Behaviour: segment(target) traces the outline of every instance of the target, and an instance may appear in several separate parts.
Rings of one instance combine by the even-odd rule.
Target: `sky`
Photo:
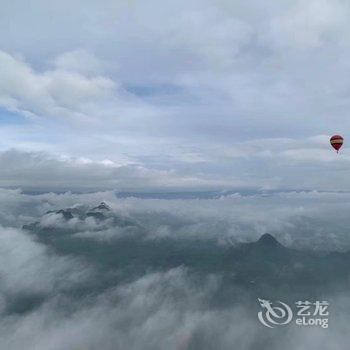
[[[350,105],[348,80],[350,44],[348,39],[350,6],[346,0],[274,1],[216,1],[194,0],[165,2],[157,0],[143,1],[95,1],[28,1],[28,8],[23,7],[23,2],[2,0],[0,8],[0,186],[25,188],[110,189],[141,191],[231,189],[243,188],[342,191],[349,191],[350,153],[346,147],[350,124],[348,113]],[[329,147],[329,136],[339,133],[345,137],[345,144],[339,156]]]

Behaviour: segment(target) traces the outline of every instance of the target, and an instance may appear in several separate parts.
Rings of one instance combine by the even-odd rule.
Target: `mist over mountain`
[[[334,194],[278,193],[267,196],[230,194],[210,199],[165,199],[126,197],[121,199],[112,192],[99,192],[82,194],[62,193],[25,194],[19,190],[0,190],[0,252],[0,324],[1,350],[44,349],[160,349],[232,349],[233,343],[241,350],[270,349],[303,349],[307,343],[310,349],[327,349],[336,345],[338,349],[346,349],[347,339],[346,332],[350,303],[348,296],[350,253],[345,249],[337,250],[337,240],[347,243],[345,233],[338,234],[330,240],[317,238],[324,234],[317,224],[321,219],[330,227],[334,222],[333,211],[328,217],[322,209],[334,200]],[[330,304],[330,325],[328,329],[290,325],[270,330],[258,322],[257,313],[261,309],[258,299],[282,301],[292,304],[299,300],[327,300]],[[282,199],[289,203],[288,214],[279,206]],[[303,216],[299,215],[300,204],[304,206]],[[347,194],[342,194],[343,208]],[[317,213],[314,201],[319,203]]]
[[[219,273],[225,276],[226,283],[244,288],[256,295],[264,294],[275,295],[275,288],[283,288],[284,293],[303,293],[307,295],[320,296],[336,287],[348,288],[350,274],[348,268],[350,261],[350,252],[319,252],[286,248],[270,234],[265,233],[256,242],[219,244],[214,238],[197,239],[199,237],[190,237],[186,239],[177,239],[173,237],[158,237],[150,240],[148,228],[129,218],[114,214],[106,203],[102,202],[94,208],[79,207],[48,211],[39,221],[22,227],[58,253],[66,255],[73,254],[83,257],[105,271],[109,269],[111,273],[117,269],[124,271],[124,278],[139,277],[147,272],[157,272],[180,267],[188,269],[195,274]],[[118,230],[118,239],[106,239],[106,230]],[[94,232],[94,236],[84,233],[79,233],[83,225],[89,225],[90,232]],[[108,287],[111,281],[107,281]]]

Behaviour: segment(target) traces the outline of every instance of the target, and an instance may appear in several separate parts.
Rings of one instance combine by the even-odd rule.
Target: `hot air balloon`
[[[330,138],[330,142],[331,146],[337,151],[338,154],[339,149],[342,147],[343,143],[343,137],[339,135],[335,135]]]

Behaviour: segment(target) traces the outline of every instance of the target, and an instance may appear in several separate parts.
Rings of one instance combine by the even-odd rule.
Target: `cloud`
[[[198,174],[184,174],[172,169],[164,169],[150,168],[145,165],[130,160],[125,162],[121,161],[120,163],[107,159],[97,161],[87,158],[80,157],[58,156],[44,152],[25,152],[13,149],[0,153],[0,164],[2,164],[0,174],[0,186],[19,186],[35,188],[66,188],[75,189],[82,188],[121,189],[125,190],[132,189],[160,189],[165,188],[172,189],[221,187],[222,182],[215,179]]]
[[[346,25],[344,11],[345,7],[343,2],[339,1],[332,2],[327,0],[321,1],[310,1],[306,4],[299,0],[278,16],[274,17],[270,22],[269,32],[265,33],[273,47],[280,51],[287,50],[291,52],[300,50],[305,51],[309,51],[326,46],[332,40],[334,40],[338,33],[343,30]]]
[[[83,50],[77,50],[73,51],[66,52],[56,57],[53,62],[54,67],[59,71],[67,72],[71,72],[74,74],[79,73],[83,75],[91,76],[95,76],[103,72],[107,63],[103,62],[93,55]],[[116,87],[111,83],[112,87]]]
[[[16,295],[49,294],[63,289],[73,285],[79,280],[81,283],[85,280],[91,272],[87,266],[83,262],[78,259],[66,257],[59,257],[48,250],[46,246],[35,241],[34,238],[20,230],[11,228],[0,227],[1,257],[0,256],[1,264],[0,273],[1,277],[0,290],[1,297],[10,298],[14,299]]]
[[[27,185],[33,177],[32,187],[43,184],[63,186],[58,179],[41,176],[39,171],[52,175],[57,172],[64,183],[76,187],[78,181],[73,174],[79,168],[89,170],[81,173],[82,187],[161,188],[229,188],[236,187],[347,190],[348,156],[345,143],[341,157],[334,158],[327,139],[332,133],[341,133],[347,141],[349,100],[347,96],[348,86],[344,73],[348,70],[349,45],[344,38],[349,28],[345,19],[350,7],[343,1],[332,1],[281,3],[273,2],[264,7],[256,0],[249,6],[237,1],[203,2],[194,0],[168,5],[153,0],[152,12],[148,4],[123,4],[106,1],[58,5],[54,11],[41,1],[33,3],[33,11],[16,22],[16,32],[12,30],[8,18],[18,18],[17,2],[3,7],[0,22],[12,35],[0,35],[3,50],[0,55],[3,78],[0,83],[1,124],[0,147],[5,151],[14,148],[33,154],[45,150],[44,158],[56,158],[54,173],[36,166],[31,177],[27,172],[27,179],[2,180],[2,184]],[[23,42],[35,43],[35,49],[24,46]],[[48,21],[44,13],[50,13],[54,20]],[[86,159],[91,165],[77,166]],[[117,168],[112,165],[123,163],[127,166]],[[339,169],[330,177],[332,167]],[[68,16],[65,5],[73,10]],[[61,155],[68,156],[64,162]]]
[[[227,350],[238,344],[240,349],[259,349],[268,344],[270,349],[279,349],[289,343],[288,350],[299,349],[307,344],[316,349],[338,346],[344,348],[348,319],[349,297],[340,291],[326,295],[331,304],[330,329],[293,327],[275,329],[273,335],[258,323],[256,299],[236,285],[228,282],[231,277],[216,273],[197,274],[184,267],[166,269],[161,261],[156,262],[158,270],[154,271],[150,262],[143,264],[141,271],[132,256],[140,246],[161,241],[168,245],[179,244],[178,248],[193,245],[199,250],[201,240],[214,244],[234,244],[238,242],[254,240],[267,230],[272,233],[283,243],[291,247],[325,249],[350,248],[349,236],[345,229],[349,223],[348,214],[350,199],[349,193],[287,192],[257,194],[221,193],[210,199],[148,199],[133,197],[119,198],[111,191],[80,194],[74,193],[28,195],[18,190],[0,189],[0,336],[5,349],[62,349],[90,348],[117,349],[211,349],[215,347]],[[116,249],[127,232],[121,232],[116,225],[107,220],[105,228],[87,220],[64,224],[60,216],[44,212],[69,207],[90,209],[103,200],[112,208],[112,214],[137,222],[143,233],[127,236],[131,249],[124,260],[116,255]],[[53,231],[43,231],[38,236],[22,230],[17,226],[35,221],[45,229],[56,227],[66,230],[64,235]],[[199,264],[210,264],[203,249],[200,253],[204,261]],[[41,296],[30,304],[28,297]],[[282,294],[283,301],[295,296]],[[109,262],[109,269],[103,265],[104,258]],[[152,256],[144,256],[145,262],[150,260]]]
[[[205,301],[216,289],[215,279],[207,279],[200,290],[191,280],[184,269],[175,269],[167,272],[147,275],[132,283],[121,286],[109,292],[98,295],[93,302],[80,305],[77,310],[64,314],[59,311],[60,304],[58,300],[52,300],[33,313],[16,319],[12,322],[6,319],[2,319],[2,340],[8,349],[19,349],[23,347],[25,342],[27,349],[49,349],[53,346],[57,349],[70,349],[78,347],[102,347],[106,349],[122,349],[126,347],[130,349],[162,349],[166,347],[170,349],[186,348],[191,341],[191,337],[197,332],[203,335],[218,322],[211,333],[220,330],[229,332],[224,335],[223,344],[235,339],[240,333],[229,326],[224,326],[224,322],[236,323],[241,312],[239,308],[235,310],[214,311],[206,310]],[[242,344],[246,345],[253,342],[251,334],[241,339]],[[16,326],[16,336],[11,335]],[[67,303],[74,303],[72,299]],[[124,328],[127,323],[129,328]],[[230,335],[230,331],[236,332]],[[247,321],[246,326],[251,322]]]
[[[88,120],[94,117],[91,113],[100,103],[105,102],[112,98],[116,86],[114,82],[108,78],[99,76],[91,77],[86,76],[76,71],[72,71],[65,69],[64,62],[67,67],[67,55],[59,58],[57,63],[57,67],[44,73],[35,72],[25,61],[0,51],[1,74],[2,78],[0,87],[1,105],[13,111],[18,111],[29,116],[52,117],[68,117]],[[75,56],[79,55],[75,52]]]
[[[197,282],[185,269],[179,268],[163,273],[148,274],[133,282],[121,285],[105,293],[101,293],[90,300],[76,304],[73,299],[64,300],[52,299],[35,311],[23,316],[7,317],[0,319],[2,340],[7,349],[15,350],[24,348],[31,349],[72,349],[76,348],[133,349],[201,349],[210,349],[217,347],[224,350],[232,348],[232,344],[238,344],[241,350],[261,348],[261,344],[269,344],[270,349],[279,349],[282,345],[289,350],[297,349],[307,344],[313,349],[325,349],[330,346],[344,346],[346,339],[344,335],[347,317],[345,312],[338,309],[342,306],[348,308],[348,298],[337,298],[332,304],[335,310],[340,312],[329,330],[322,330],[290,326],[282,331],[276,328],[273,335],[266,335],[266,329],[259,325],[255,314],[250,311],[253,305],[233,303],[224,307],[211,307],[209,300],[214,297],[220,285],[220,278],[211,276]]]
[[[135,258],[137,247],[161,243],[178,248],[210,245],[228,246],[255,240],[263,233],[270,232],[288,247],[318,250],[350,250],[349,227],[350,197],[348,187],[350,153],[346,149],[349,127],[349,40],[349,4],[344,0],[246,2],[193,0],[132,2],[63,0],[54,4],[39,0],[31,1],[31,11],[23,11],[23,1],[15,0],[1,4],[0,18],[0,185],[19,189],[0,189],[0,345],[6,350],[35,349],[177,349],[255,349],[346,348],[349,300],[341,291],[330,295],[332,319],[329,330],[287,328],[270,333],[257,323],[255,300],[249,300],[246,291],[225,284],[232,276],[197,274],[183,267],[169,270],[157,259],[157,271],[153,271],[152,254],[142,257],[142,267]],[[105,200],[112,208],[112,215],[136,223],[131,230],[108,219],[103,222],[90,218],[63,220],[62,215],[46,212],[69,207],[90,208]],[[336,155],[328,144],[329,135],[342,133],[346,141],[340,155]],[[201,268],[210,263],[205,251],[199,251]],[[37,234],[21,227],[37,221]],[[115,190],[135,191],[128,196],[116,196]],[[130,251],[122,249],[124,242],[131,245]],[[163,251],[165,261],[171,260],[167,251]],[[174,195],[172,191],[196,191]],[[76,189],[90,193],[74,193]]]
[[[182,147],[176,148],[160,158],[155,154],[143,157],[132,157],[113,155],[109,158],[75,156],[39,151],[26,151],[18,149],[12,149],[0,152],[0,186],[19,186],[27,188],[66,189],[107,189],[152,191],[167,190],[207,190],[247,188],[264,189],[335,190],[347,190],[347,183],[345,175],[350,171],[349,164],[350,157],[346,148],[339,156],[330,148],[328,135],[320,135],[303,139],[281,138],[252,140],[228,147],[224,145],[209,145],[191,152],[177,153]],[[332,177],[319,175],[332,172]]]
[[[12,35],[0,36],[4,53],[2,59],[21,69],[33,87],[41,86],[36,99],[40,105],[49,98],[53,99],[53,106],[81,119],[81,123],[90,118],[103,119],[111,113],[122,120],[125,114],[136,112],[126,101],[130,102],[140,115],[147,112],[147,123],[142,123],[144,136],[155,133],[155,125],[163,137],[175,136],[179,138],[187,134],[186,141],[202,137],[208,143],[208,134],[215,140],[225,138],[228,144],[233,137],[245,138],[282,135],[306,135],[324,133],[334,126],[334,120],[342,120],[347,125],[347,113],[346,82],[342,77],[347,68],[346,54],[350,49],[344,38],[348,28],[345,19],[349,9],[345,1],[311,1],[306,5],[301,1],[281,4],[274,2],[264,7],[256,0],[250,6],[237,2],[221,2],[181,1],[171,5],[154,0],[151,12],[148,4],[120,4],[106,0],[102,2],[91,1],[88,5],[79,1],[73,5],[63,2],[53,10],[40,1],[33,4],[34,12],[17,18],[15,33],[8,21],[17,11],[17,2],[4,7],[1,19],[4,26]],[[25,93],[21,94],[14,102],[19,103],[23,96],[24,111],[31,110]],[[27,58],[27,63],[7,55],[18,51]],[[126,124],[120,123],[116,129],[132,133]],[[50,13],[56,21],[50,21],[37,13]],[[36,42],[35,51],[25,46],[23,42]],[[55,87],[54,94],[46,88],[45,80]],[[111,118],[107,130],[115,124],[115,119]],[[65,7],[75,8],[68,16]],[[44,27],[46,36],[37,35]],[[55,64],[48,69],[48,61]],[[133,125],[136,129],[140,125],[134,121]],[[65,28],[57,24],[65,22]],[[125,102],[129,108],[123,109]],[[333,64],[337,56],[337,65]]]
[[[349,224],[348,214],[350,198],[348,193],[326,192],[272,192],[251,194],[214,193],[211,198],[198,193],[193,199],[173,199],[154,195],[152,199],[134,197],[118,198],[113,191],[86,193],[72,193],[68,192],[60,194],[50,193],[33,195],[25,194],[18,190],[8,190],[2,189],[0,193],[1,204],[0,209],[0,225],[16,228],[38,221],[42,228],[59,228],[66,229],[70,236],[80,239],[107,242],[127,237],[142,240],[172,239],[177,240],[213,240],[219,244],[228,245],[257,240],[261,235],[267,232],[271,233],[285,245],[302,249],[329,250],[350,250],[350,241],[346,228]],[[118,222],[125,220],[130,223],[126,227],[108,219],[100,223],[93,220],[75,219],[65,222],[60,215],[54,214],[45,215],[46,212],[67,208],[77,208],[82,205],[86,208],[92,208],[102,201],[107,202]]]

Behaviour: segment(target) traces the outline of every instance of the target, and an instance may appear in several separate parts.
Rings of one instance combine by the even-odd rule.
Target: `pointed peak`
[[[109,211],[111,210],[109,206],[104,202],[101,202],[98,206],[92,209],[93,210],[104,210]]]
[[[281,245],[271,234],[267,233],[266,233],[262,235],[257,242],[258,244],[266,246],[281,246]]]

